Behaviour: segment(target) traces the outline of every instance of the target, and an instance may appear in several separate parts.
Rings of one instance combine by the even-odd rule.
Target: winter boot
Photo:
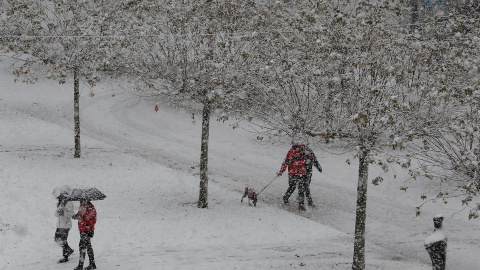
[[[68,257],[64,257],[57,262],[58,263],[63,263],[68,262]]]
[[[73,255],[74,250],[70,248],[64,255],[68,260],[68,258],[72,253]]]
[[[303,204],[299,204],[298,209],[301,211],[306,211],[306,209],[304,205]]]
[[[75,270],[83,270],[83,264],[79,264],[76,268],[73,269]]]
[[[308,205],[310,207],[314,208],[315,206],[313,202],[309,202]]]
[[[91,263],[84,269],[87,270],[97,269],[95,263]]]
[[[284,196],[283,195],[283,200],[284,204],[288,204],[289,202],[288,197]]]

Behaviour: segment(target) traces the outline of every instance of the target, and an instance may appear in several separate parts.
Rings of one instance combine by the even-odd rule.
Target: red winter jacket
[[[286,156],[285,160],[282,164],[280,171],[282,174],[286,169],[288,165],[288,174],[291,175],[305,175],[306,173],[305,160],[305,152],[297,148],[297,146],[293,145],[291,149],[288,152]]]
[[[76,219],[78,219],[78,225],[79,231],[85,232],[88,231],[94,231],[96,222],[96,218],[97,216],[96,211],[92,203],[88,201],[89,202],[81,202],[77,214],[76,214],[71,218]]]

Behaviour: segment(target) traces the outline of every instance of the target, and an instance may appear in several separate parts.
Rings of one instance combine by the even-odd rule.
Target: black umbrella
[[[96,188],[92,187],[93,188],[74,188],[67,190],[62,193],[57,197],[59,200],[72,201],[89,201],[102,200],[106,198],[106,195],[104,194]]]

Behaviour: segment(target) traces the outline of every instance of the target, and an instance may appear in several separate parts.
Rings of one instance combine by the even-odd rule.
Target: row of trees
[[[194,102],[203,105],[198,208],[208,207],[208,150],[209,122],[213,108],[220,108],[223,112],[220,117],[236,116],[255,121],[261,137],[278,138],[301,135],[319,138],[327,147],[339,141],[351,148],[359,160],[357,201],[353,269],[365,269],[365,236],[368,175],[370,163],[380,166],[386,171],[392,163],[399,164],[410,172],[412,179],[425,178],[451,184],[449,189],[428,200],[464,195],[463,203],[469,205],[479,192],[479,137],[480,111],[479,64],[480,40],[475,35],[480,28],[474,14],[470,17],[451,15],[441,23],[433,16],[419,31],[411,33],[405,19],[405,1],[251,1],[139,0],[117,1],[87,0],[65,1],[2,0],[1,4],[1,45],[19,61],[15,73],[24,82],[33,83],[41,76],[64,82],[67,76],[74,76],[75,144],[75,157],[80,157],[80,130],[78,82],[81,78],[93,86],[105,73],[118,73],[136,80],[139,90],[168,95],[180,101]],[[471,205],[470,217],[477,218],[478,205]],[[374,178],[374,185],[384,180],[379,176]]]

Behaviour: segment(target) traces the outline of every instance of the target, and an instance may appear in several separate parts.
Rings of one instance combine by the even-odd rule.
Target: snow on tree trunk
[[[410,30],[412,33],[415,32],[416,29],[418,29],[418,24],[417,26],[418,21],[418,17],[419,5],[418,0],[410,0],[409,2],[409,6],[411,10],[410,20]]]
[[[365,238],[366,216],[367,191],[368,171],[369,163],[367,161],[369,150],[363,147],[360,151],[359,162],[357,197],[356,216],[355,231],[354,250],[352,270],[361,270],[365,269]]]
[[[79,88],[79,70],[77,66],[75,69],[74,67],[74,135],[75,149],[74,158],[80,158],[81,149],[80,142],[80,123],[79,102],[79,95],[80,97]]]
[[[208,150],[209,130],[209,126],[211,110],[211,104],[207,94],[204,101],[202,116],[202,128],[201,145],[200,168],[200,187],[198,204],[198,208],[208,208]]]

